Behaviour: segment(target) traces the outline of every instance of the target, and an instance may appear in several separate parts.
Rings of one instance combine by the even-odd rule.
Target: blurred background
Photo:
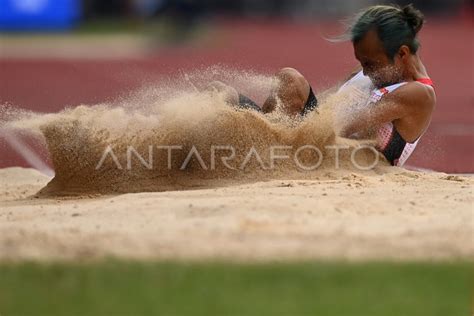
[[[41,112],[56,112],[68,106],[98,103],[126,95],[144,85],[154,84],[178,73],[217,64],[239,69],[270,73],[286,66],[297,68],[306,76],[316,90],[321,91],[336,84],[357,66],[350,43],[333,43],[324,39],[342,34],[344,30],[341,20],[370,5],[386,3],[408,4],[412,3],[425,13],[428,21],[421,34],[422,46],[421,55],[436,86],[438,97],[438,106],[429,130],[408,162],[410,166],[454,173],[474,173],[473,14],[474,1],[466,0],[397,1],[287,0],[115,0],[0,0],[0,103]],[[0,167],[31,165],[0,138]]]

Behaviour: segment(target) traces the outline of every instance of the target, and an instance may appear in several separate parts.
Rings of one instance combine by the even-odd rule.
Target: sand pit
[[[444,259],[471,258],[473,254],[472,234],[473,224],[473,178],[434,173],[421,173],[390,167],[377,152],[360,146],[370,145],[373,140],[355,141],[337,137],[338,120],[351,116],[350,107],[360,101],[361,93],[353,91],[346,95],[328,94],[320,96],[319,110],[303,118],[290,119],[277,110],[270,115],[234,108],[227,103],[223,94],[203,90],[204,85],[215,77],[228,82],[256,100],[269,93],[276,82],[268,76],[212,68],[166,86],[153,87],[109,104],[85,105],[50,114],[23,112],[8,106],[0,108],[1,130],[45,145],[55,172],[54,178],[48,178],[31,169],[0,169],[0,260],[34,259],[45,260],[68,259],[88,259],[114,256],[126,258],[268,260],[318,258],[361,259]],[[159,147],[177,145],[182,148],[172,158]],[[215,146],[234,149],[232,156],[227,152],[215,157]],[[339,156],[332,146],[345,146]],[[315,154],[314,147],[321,151],[321,156]],[[313,170],[301,168],[318,165]],[[272,153],[269,148],[280,150]]]
[[[473,178],[453,176],[439,173],[423,173],[393,169],[382,175],[366,175],[354,173],[320,180],[280,180],[210,189],[128,194],[96,197],[39,199],[30,197],[50,180],[32,169],[11,168],[0,170],[0,260],[86,260],[111,256],[142,259],[216,259],[246,260],[335,259],[353,259],[436,260],[473,259]]]

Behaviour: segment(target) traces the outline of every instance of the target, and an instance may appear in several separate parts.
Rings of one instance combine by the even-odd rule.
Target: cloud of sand
[[[328,95],[322,100],[317,113],[312,113],[302,120],[289,118],[278,111],[267,116],[254,111],[237,109],[226,103],[224,95],[214,92],[200,92],[211,80],[220,80],[232,86],[261,104],[277,83],[273,77],[249,72],[235,71],[218,66],[189,74],[183,74],[157,86],[150,86],[112,103],[89,106],[83,105],[53,114],[39,114],[2,109],[2,128],[19,129],[42,137],[48,149],[55,172],[55,178],[42,190],[42,194],[70,194],[154,191],[202,186],[216,186],[235,182],[287,178],[316,177],[334,166],[334,152],[327,152],[326,147],[337,143],[333,111],[347,96]],[[272,162],[272,154],[269,147],[287,148],[286,156],[292,157],[300,147],[319,148],[324,158],[320,168],[310,172],[298,168],[291,159]],[[300,151],[299,160],[306,165],[314,165],[321,157],[310,150]],[[358,156],[363,161],[373,161],[373,154],[370,150]],[[344,168],[351,168],[348,157],[343,155],[338,162]],[[232,162],[224,164],[221,157],[229,157],[228,148],[233,148]],[[164,146],[175,146],[181,148],[174,150],[172,158],[168,150],[159,149]],[[352,148],[357,145],[346,140],[345,145]],[[249,153],[253,150],[256,155],[249,158]],[[267,166],[271,164],[272,168],[262,168],[262,163]],[[109,149],[113,155],[103,155]],[[212,148],[222,149],[218,154]],[[183,160],[188,162],[183,169]],[[194,150],[196,155],[188,156]],[[245,163],[245,168],[238,168]]]

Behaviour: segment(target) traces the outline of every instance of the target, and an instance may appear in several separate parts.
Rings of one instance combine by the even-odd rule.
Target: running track
[[[336,44],[326,41],[321,37],[337,34],[340,29],[335,23],[303,24],[292,24],[280,21],[263,23],[244,21],[225,21],[219,23],[218,34],[208,44],[191,47],[178,47],[161,49],[153,55],[138,59],[114,60],[66,59],[0,59],[0,103],[9,103],[22,108],[43,112],[53,112],[79,104],[92,104],[113,98],[136,88],[146,82],[153,82],[172,74],[178,69],[186,70],[219,63],[247,69],[253,69],[269,72],[285,66],[295,67],[303,73],[318,91],[328,87],[347,75],[356,64],[349,43]],[[474,161],[473,26],[472,19],[462,18],[453,20],[430,20],[422,33],[422,57],[436,85],[438,104],[431,126],[421,141],[418,148],[408,162],[410,166],[448,172],[474,173]],[[29,165],[0,139],[0,167]]]

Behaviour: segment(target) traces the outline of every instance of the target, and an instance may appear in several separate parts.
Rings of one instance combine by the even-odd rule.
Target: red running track
[[[343,78],[357,65],[349,43],[335,44],[322,39],[339,33],[340,27],[334,23],[304,24],[292,24],[280,21],[262,23],[245,21],[227,21],[219,23],[218,32],[209,43],[191,47],[178,47],[161,49],[152,56],[139,59],[116,60],[64,59],[0,59],[0,103],[9,103],[15,106],[41,112],[56,112],[67,106],[82,104],[92,104],[112,99],[139,87],[144,83],[157,82],[162,78],[176,73],[176,69],[187,70],[219,63],[239,68],[270,72],[282,67],[289,66],[299,69],[317,90],[322,90],[336,83]],[[429,20],[421,35],[422,45],[421,55],[436,86],[438,99],[438,105],[431,125],[408,164],[413,166],[447,172],[474,173],[474,162],[473,29],[472,19],[453,20]],[[3,141],[0,145],[1,154],[0,167],[29,165],[8,146]]]

